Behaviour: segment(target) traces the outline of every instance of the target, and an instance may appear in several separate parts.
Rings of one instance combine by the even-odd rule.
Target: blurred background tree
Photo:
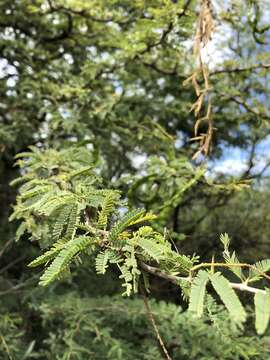
[[[119,283],[112,274],[101,280],[87,267],[78,270],[73,279],[46,289],[36,289],[37,279],[25,266],[39,251],[37,244],[32,242],[30,252],[26,234],[18,244],[14,242],[15,225],[7,222],[17,193],[8,185],[19,173],[13,165],[15,155],[33,145],[46,149],[50,147],[60,149],[76,144],[87,147],[95,158],[106,185],[122,191],[132,206],[143,206],[160,215],[156,226],[169,233],[175,247],[186,253],[196,252],[206,259],[221,250],[217,236],[226,230],[233,239],[234,246],[246,261],[269,257],[269,150],[270,146],[269,127],[270,113],[267,105],[269,90],[269,28],[270,7],[268,1],[212,1],[215,26],[213,38],[204,51],[204,60],[208,63],[214,124],[214,135],[211,153],[207,161],[209,183],[199,179],[193,184],[184,165],[188,158],[192,167],[206,161],[203,156],[190,160],[199,145],[189,140],[194,136],[194,114],[189,110],[197,98],[192,84],[183,87],[183,81],[191,75],[196,67],[192,50],[199,5],[197,1],[144,0],[98,1],[63,0],[0,1],[0,82],[0,197],[1,201],[0,234],[0,301],[1,305],[0,354],[3,359],[39,358],[44,359],[140,359],[163,358],[139,300],[121,300],[118,296]],[[176,359],[267,359],[269,355],[269,339],[267,334],[263,339],[256,338],[249,326],[244,334],[235,329],[232,337],[230,321],[222,322],[222,329],[228,336],[222,344],[211,327],[209,318],[194,322],[180,311],[181,295],[171,285],[152,279],[152,288],[157,299],[167,301],[154,303],[154,309],[169,349]],[[222,319],[222,309],[216,309],[214,318]],[[179,192],[185,182],[189,186],[184,193]],[[206,132],[206,124],[202,123],[199,131]],[[238,192],[241,183],[249,184]],[[192,343],[187,334],[192,334]]]

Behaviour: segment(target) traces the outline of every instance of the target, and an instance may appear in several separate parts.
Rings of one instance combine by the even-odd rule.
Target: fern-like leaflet
[[[97,227],[105,229],[107,225],[108,221],[108,217],[110,216],[114,209],[116,203],[119,198],[119,193],[115,191],[110,191],[105,197],[104,202],[103,200],[102,208],[99,212],[98,214],[98,218]]]
[[[106,270],[108,266],[109,256],[109,252],[107,251],[103,252],[101,252],[97,255],[96,260],[96,270],[97,274],[105,274]]]
[[[63,233],[66,225],[69,219],[69,216],[73,205],[69,205],[61,207],[58,211],[57,218],[57,219],[53,226],[52,234],[53,240],[57,241],[57,240],[61,238],[61,236]]]
[[[72,203],[69,215],[65,233],[65,238],[69,239],[73,239],[75,235],[76,231],[76,225],[79,221],[80,213],[81,209],[77,203],[73,204]]]
[[[113,228],[110,233],[109,240],[117,246],[119,246],[123,245],[123,243],[121,239],[119,241],[119,236],[125,229],[131,225],[136,221],[138,222],[139,219],[142,219],[145,213],[145,210],[141,209],[136,209],[127,213]]]
[[[263,334],[265,331],[268,325],[270,316],[270,295],[269,291],[264,292],[266,293],[261,292],[257,292],[254,297],[255,313],[255,326],[258,334]]]
[[[35,267],[43,264],[55,258],[60,251],[65,247],[65,243],[64,242],[60,240],[51,247],[51,249],[50,249],[43,254],[38,257],[30,263],[27,265],[30,267]]]
[[[146,254],[151,258],[157,262],[159,262],[162,258],[164,253],[164,249],[166,252],[166,248],[162,247],[161,245],[156,243],[154,238],[149,238],[145,237],[147,238],[139,238],[137,241],[137,245],[142,249],[143,249]]]
[[[125,265],[121,265],[123,266],[118,265],[120,272],[121,270],[121,275],[118,277],[121,279],[123,279],[124,283],[123,282],[122,286],[125,287],[125,292],[121,295],[126,296],[130,296],[132,291],[132,283],[133,277],[129,268],[129,267],[124,264]]]
[[[220,241],[223,243],[224,247],[223,256],[225,261],[229,264],[239,264],[239,261],[234,251],[233,251],[232,255],[229,250],[230,243],[230,239],[227,233],[225,233],[220,235]],[[245,278],[242,270],[241,267],[233,266],[228,268],[241,280],[245,280]]]
[[[249,274],[249,281],[252,282],[260,280],[262,278],[262,274],[268,272],[270,269],[270,259],[265,259],[257,262],[253,265],[253,269],[250,269]]]
[[[235,292],[231,287],[229,282],[222,274],[218,272],[213,274],[209,275],[210,280],[215,290],[224,304],[233,320],[240,325],[242,323],[246,320],[246,313],[238,297]]]
[[[189,301],[189,311],[195,314],[196,314],[197,317],[201,317],[203,313],[205,295],[206,293],[206,287],[207,283],[209,280],[209,276],[208,272],[204,270],[200,270],[197,275],[194,279],[192,283],[190,296]]]
[[[67,267],[74,257],[91,245],[92,239],[84,236],[80,236],[66,243],[65,246],[57,255],[41,277],[39,283],[43,286],[47,285],[57,279],[63,270]]]

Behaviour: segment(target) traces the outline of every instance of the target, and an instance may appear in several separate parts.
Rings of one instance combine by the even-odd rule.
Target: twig
[[[217,75],[225,73],[234,73],[245,72],[252,71],[254,70],[263,68],[266,69],[270,68],[270,64],[255,64],[257,65],[252,65],[248,67],[239,68],[225,69],[215,70],[210,72],[210,75]]]
[[[168,280],[173,283],[177,285],[180,283],[178,282],[182,280],[184,281],[188,281],[186,277],[180,277],[168,274],[158,268],[151,266],[142,262],[139,262],[139,267],[147,272],[164,279]]]
[[[8,346],[5,340],[4,336],[0,335],[0,338],[2,342],[8,356],[9,360],[13,360],[13,358],[11,354]]]
[[[6,271],[13,266],[26,258],[26,255],[25,254],[23,255],[22,256],[15,259],[7,264],[7,265],[0,269],[0,274]]]
[[[194,278],[190,277],[181,277],[173,275],[168,274],[164,272],[159,269],[146,264],[142,262],[140,262],[140,268],[153,275],[160,277],[169,281],[174,284],[178,285],[182,281],[190,282],[191,284]],[[244,291],[252,293],[265,293],[267,292],[263,290],[258,288],[251,287],[244,283],[231,283],[232,282],[229,283],[231,287],[237,290]],[[208,263],[208,266],[214,265],[212,263]],[[252,265],[248,265],[251,266],[252,268]]]
[[[226,97],[227,97],[227,99],[232,101],[238,104],[243,106],[247,111],[259,117],[266,119],[266,120],[270,120],[270,115],[268,115],[257,110],[248,105],[244,100],[236,96],[231,96],[227,94],[223,93],[219,93],[219,95]]]
[[[13,241],[13,239],[11,239],[7,241],[2,248],[0,252],[0,257],[1,257],[9,246]]]
[[[26,286],[30,283],[31,283],[31,281],[36,279],[40,276],[36,275],[31,278],[27,280],[26,281],[13,286],[13,287],[10,288],[6,290],[0,292],[0,296],[2,296],[10,293],[14,291],[16,291]]]
[[[156,336],[158,341],[167,360],[172,360],[164,343],[162,339],[156,323],[152,312],[146,295],[142,286],[140,286],[140,288],[145,307],[151,323],[155,332]]]
[[[242,291],[245,291],[253,293],[262,293],[266,294],[266,291],[264,290],[252,287],[249,286],[243,283],[230,283],[230,286],[235,289]]]
[[[141,269],[151,274],[159,277],[171,282],[177,286],[182,281],[190,282],[191,284],[194,278],[191,274],[196,271],[202,268],[208,267],[212,268],[219,267],[224,267],[228,268],[233,267],[245,267],[253,270],[263,277],[270,280],[270,276],[259,270],[253,265],[245,263],[213,263],[215,262],[207,263],[203,263],[196,265],[190,269],[190,275],[187,277],[182,277],[169,274],[158,268],[149,265],[141,261],[138,261],[138,264]],[[229,282],[230,286],[235,289],[242,291],[246,291],[252,293],[266,293],[264,290],[248,286],[247,284],[243,283],[233,283]],[[84,230],[93,231],[95,230],[90,226],[81,225],[77,226]],[[108,236],[108,231],[98,230],[100,234],[106,237]]]
[[[245,263],[214,263],[210,262],[212,263],[202,263],[195,266],[189,270],[192,272],[201,268],[208,267],[224,267],[228,268],[233,267],[238,267],[242,268],[245,267],[253,270],[262,276],[269,280],[270,280],[270,276],[263,272],[258,269],[253,265]]]

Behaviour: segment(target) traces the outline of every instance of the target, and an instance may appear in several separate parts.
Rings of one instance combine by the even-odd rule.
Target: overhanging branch
[[[140,267],[145,271],[151,274],[167,280],[168,281],[178,286],[181,281],[184,281],[192,283],[193,279],[194,278],[188,277],[180,277],[173,275],[168,274],[165,272],[155,267],[149,265],[142,262],[139,262]],[[266,293],[266,291],[261,289],[249,286],[247,284],[243,283],[236,283],[230,282],[230,286],[234,289],[242,291],[244,291],[252,293]]]

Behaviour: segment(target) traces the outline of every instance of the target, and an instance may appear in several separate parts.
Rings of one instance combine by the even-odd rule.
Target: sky
[[[226,47],[220,47],[220,44],[224,43],[224,39],[233,35],[231,28],[228,24],[222,22],[222,27],[216,24],[212,39],[205,47],[202,52],[203,61],[207,64],[210,70],[222,68],[222,64],[225,60],[229,60],[233,53]],[[226,151],[224,151],[223,156],[214,162],[209,162],[209,171],[211,168],[211,175],[223,174],[234,175],[240,175],[248,168],[249,152],[250,149],[239,149],[238,147],[226,146]],[[256,148],[256,152],[254,172],[260,172],[270,160],[270,135],[260,142]],[[269,25],[270,13],[270,0],[258,0],[263,9],[262,16],[262,22]],[[232,4],[232,1],[224,0],[212,0],[214,11],[218,12],[228,9],[228,4]],[[264,173],[270,175],[269,170]],[[239,0],[234,0],[235,3],[240,2]]]

